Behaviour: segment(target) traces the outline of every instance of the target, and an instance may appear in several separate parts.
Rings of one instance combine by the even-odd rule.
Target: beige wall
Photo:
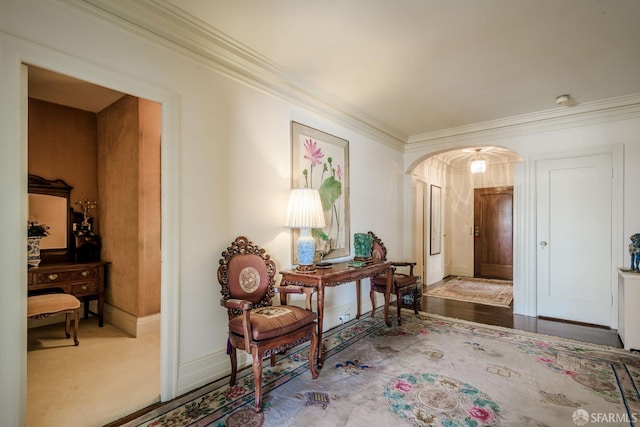
[[[143,317],[160,312],[161,269],[160,265],[161,255],[161,186],[160,182],[161,170],[160,160],[161,130],[161,104],[143,99],[138,99],[139,113],[139,151],[138,168],[139,172],[138,203],[139,220],[138,224],[139,236],[139,251],[138,305],[137,317]]]
[[[86,197],[91,200],[97,200],[98,193],[97,182],[97,155],[96,134],[97,130],[96,115],[90,112],[51,103],[30,98],[28,106],[28,173],[41,176],[47,179],[62,179],[73,188],[71,195],[71,207],[78,211],[74,204],[74,200],[82,200]],[[98,232],[99,226],[96,220],[95,227]]]
[[[29,173],[49,179],[62,179],[73,187],[70,201],[87,198],[98,201],[98,208],[89,214],[95,218],[94,231],[101,236],[103,245],[101,258],[110,262],[106,302],[136,317],[143,317],[160,312],[160,151],[161,104],[127,96],[98,114],[29,98]]]
[[[98,164],[99,214],[102,222],[103,238],[102,258],[112,262],[110,269],[110,283],[107,289],[107,303],[139,318],[160,312],[160,153],[160,105],[130,96],[125,96],[98,114]]]

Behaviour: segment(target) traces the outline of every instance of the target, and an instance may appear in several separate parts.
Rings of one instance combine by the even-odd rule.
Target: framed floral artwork
[[[322,229],[312,229],[312,234],[316,241],[316,260],[337,258],[349,256],[350,252],[349,182],[349,170],[348,141],[313,128],[291,121],[292,160],[292,188],[313,188],[319,191],[327,226]],[[292,253],[294,257],[294,264],[297,264],[295,245],[299,233],[299,229],[293,229],[292,238]]]
[[[441,212],[441,187],[435,185],[431,185],[430,214],[430,255],[440,254],[441,250],[442,221]]]

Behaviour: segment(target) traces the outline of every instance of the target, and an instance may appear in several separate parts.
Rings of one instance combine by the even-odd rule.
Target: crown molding
[[[65,3],[78,7],[203,64],[227,77],[316,113],[363,134],[389,147],[407,154],[448,147],[451,143],[487,143],[495,139],[630,118],[640,117],[640,94],[636,94],[522,115],[409,136],[384,124],[342,100],[284,72],[282,68],[262,55],[204,22],[163,0],[60,0]]]
[[[399,151],[403,151],[408,136],[383,124],[340,99],[312,86],[293,76],[287,75],[282,68],[262,55],[204,22],[163,0],[61,0],[66,3],[86,10],[109,21],[163,45],[201,63],[230,78],[331,119],[345,126],[359,131],[373,139]]]
[[[446,148],[449,144],[464,142],[471,144],[486,143],[498,139],[587,125],[640,117],[640,94],[634,94],[582,104],[571,107],[565,107],[496,120],[437,131],[411,136],[405,148],[405,153],[419,152],[428,149]]]

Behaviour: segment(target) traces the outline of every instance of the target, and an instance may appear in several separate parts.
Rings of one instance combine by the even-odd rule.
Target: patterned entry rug
[[[456,277],[432,289],[427,289],[427,296],[431,296],[462,301],[502,307],[509,307],[513,299],[513,285],[511,281],[462,277]]]
[[[126,425],[143,426],[390,426],[570,426],[597,423],[604,425],[633,426],[640,415],[640,355],[628,351],[496,327],[404,310],[402,327],[387,327],[380,316],[365,316],[329,331],[323,342],[328,356],[318,378],[312,381],[305,360],[309,345],[302,345],[280,358],[275,368],[264,368],[264,410],[260,415],[253,412],[253,382],[250,369],[245,369],[234,387],[228,387],[226,378]]]

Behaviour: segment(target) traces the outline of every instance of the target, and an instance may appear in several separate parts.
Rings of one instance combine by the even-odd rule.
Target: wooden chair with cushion
[[[52,315],[65,314],[65,332],[66,338],[70,338],[70,318],[73,314],[74,322],[73,337],[75,346],[79,346],[78,335],[78,327],[80,302],[74,295],[63,293],[48,294],[29,296],[27,300],[27,317],[34,319],[42,319]]]
[[[228,355],[230,355],[231,367],[230,385],[235,385],[237,370],[237,359],[236,348],[251,353],[253,369],[255,390],[255,412],[261,412],[261,387],[262,365],[264,357],[271,356],[271,366],[275,366],[275,355],[304,342],[310,339],[309,355],[308,359],[312,378],[317,378],[314,360],[317,347],[317,315],[311,311],[311,293],[302,288],[294,287],[281,288],[280,292],[307,293],[306,308],[289,305],[272,305],[272,299],[275,293],[275,264],[265,252],[245,237],[240,236],[223,252],[217,274],[218,280],[222,287],[221,305],[227,308],[229,321]],[[285,304],[287,298],[281,298]]]
[[[391,292],[396,295],[397,313],[398,324],[402,325],[401,315],[402,297],[405,295],[412,295],[414,312],[418,315],[417,302],[419,297],[418,282],[418,278],[413,272],[416,262],[400,262],[392,261],[393,281]],[[386,274],[373,277],[370,281],[371,284],[370,295],[372,306],[372,311],[371,316],[373,317],[375,313],[375,291],[384,294],[386,289]],[[375,261],[387,261],[387,251],[385,246],[381,239],[370,231],[367,233],[373,237],[372,258]],[[397,268],[403,268],[404,272],[398,272]]]

